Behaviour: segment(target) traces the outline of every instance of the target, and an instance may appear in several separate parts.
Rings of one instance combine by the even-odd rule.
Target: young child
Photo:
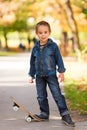
[[[54,99],[56,103],[63,121],[68,125],[74,127],[74,123],[71,118],[66,104],[65,98],[62,94],[60,89],[58,80],[60,80],[60,82],[64,81],[64,74],[65,70],[63,62],[59,49],[57,45],[53,40],[49,38],[51,31],[51,29],[49,23],[45,21],[40,21],[40,22],[36,24],[36,33],[39,39],[35,44],[32,50],[30,62],[29,80],[29,83],[33,83],[33,80],[35,77],[36,74],[36,81],[37,97],[40,109],[40,114],[36,116],[42,119],[49,119],[49,113],[50,115],[49,109],[49,105],[47,96],[47,85],[48,85]],[[58,71],[59,73],[58,78],[56,72]]]

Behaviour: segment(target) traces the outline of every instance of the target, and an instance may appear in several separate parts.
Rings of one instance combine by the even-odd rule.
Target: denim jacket
[[[64,64],[62,58],[58,47],[56,43],[55,42],[54,43],[52,39],[48,39],[48,41],[44,47],[42,48],[44,49],[40,49],[40,45],[39,41],[37,41],[32,50],[30,62],[30,70],[28,74],[29,74],[33,79],[35,75],[45,76],[56,75],[57,70],[60,74],[61,73],[65,72]]]

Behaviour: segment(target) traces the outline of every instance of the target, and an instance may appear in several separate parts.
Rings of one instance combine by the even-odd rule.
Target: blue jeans
[[[40,108],[41,113],[46,113],[49,117],[49,105],[48,100],[47,96],[48,98],[47,91],[47,83],[49,87],[49,88],[56,103],[59,110],[61,116],[63,116],[69,114],[69,113],[66,103],[65,98],[62,94],[59,86],[58,80],[56,76],[57,75],[51,76],[41,76],[37,75],[36,78],[36,82],[37,96],[38,101]]]

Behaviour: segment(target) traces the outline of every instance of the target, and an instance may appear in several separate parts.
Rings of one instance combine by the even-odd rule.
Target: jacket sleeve
[[[58,68],[58,72],[61,73],[65,72],[66,69],[65,69],[62,57],[60,53],[60,51],[57,45],[56,47],[56,54],[55,52],[56,56],[56,63]]]
[[[33,49],[31,54],[30,61],[30,67],[28,75],[29,75],[33,78],[35,78],[36,71],[35,66],[35,58],[33,54]]]

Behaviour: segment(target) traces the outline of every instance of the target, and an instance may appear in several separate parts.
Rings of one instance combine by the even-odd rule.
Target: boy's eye
[[[42,34],[42,32],[37,32],[40,34]]]
[[[42,34],[42,32],[39,32],[39,34]]]
[[[48,31],[43,32],[46,34],[47,32]]]

